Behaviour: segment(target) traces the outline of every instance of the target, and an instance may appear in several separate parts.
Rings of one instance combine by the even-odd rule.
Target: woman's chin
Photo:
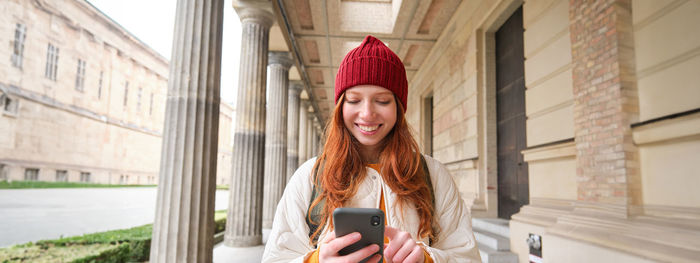
[[[361,139],[358,140],[358,141],[362,146],[369,147],[374,147],[378,145],[381,140],[375,140],[363,138]]]

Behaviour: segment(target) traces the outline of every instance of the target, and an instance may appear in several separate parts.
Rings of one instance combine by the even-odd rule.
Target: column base
[[[264,251],[264,246],[260,245],[251,247],[231,247],[221,244],[214,246],[213,253],[213,263],[241,262],[261,262]]]
[[[262,228],[265,229],[271,229],[272,227],[272,225],[273,221],[271,220],[263,220],[262,224]]]
[[[262,245],[262,235],[256,235],[252,236],[225,236],[224,243],[224,245],[231,247],[249,247]]]

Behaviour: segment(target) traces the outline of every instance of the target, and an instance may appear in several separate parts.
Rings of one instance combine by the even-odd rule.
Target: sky
[[[92,4],[127,30],[167,59],[170,60],[175,16],[176,0],[88,0]],[[241,27],[239,18],[233,9],[231,0],[225,0],[224,9],[223,43],[222,48],[221,93],[221,101],[234,105],[236,96],[235,87],[237,87],[239,57],[240,51]]]

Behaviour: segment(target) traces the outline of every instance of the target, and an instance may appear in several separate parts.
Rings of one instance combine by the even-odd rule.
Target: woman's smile
[[[363,134],[367,135],[371,135],[376,134],[378,129],[381,125],[382,124],[374,125],[367,125],[357,124],[356,122],[356,126],[360,129]]]

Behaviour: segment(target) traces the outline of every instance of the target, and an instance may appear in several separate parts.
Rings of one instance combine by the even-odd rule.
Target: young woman
[[[325,144],[321,155],[302,164],[290,180],[277,208],[272,229],[263,256],[263,262],[358,262],[377,252],[379,247],[371,245],[348,255],[340,256],[337,251],[361,239],[359,233],[336,237],[332,228],[332,211],[338,207],[380,208],[386,214],[384,261],[392,262],[481,262],[472,231],[470,214],[445,166],[430,157],[421,155],[418,147],[410,132],[404,116],[407,100],[407,81],[404,67],[398,56],[379,40],[368,35],[361,44],[346,55],[339,68],[335,85],[336,107],[326,129]],[[382,258],[375,254],[368,262],[377,262]]]

